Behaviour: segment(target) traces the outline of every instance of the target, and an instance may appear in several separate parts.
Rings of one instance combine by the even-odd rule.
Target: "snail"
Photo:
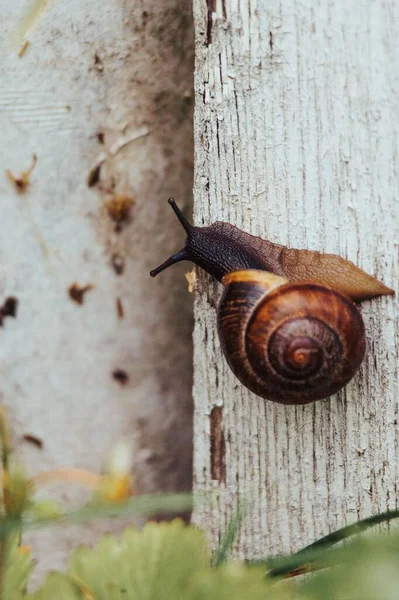
[[[263,398],[286,404],[304,404],[326,398],[343,388],[357,372],[365,355],[366,345],[364,323],[356,303],[382,295],[394,295],[393,291],[349,261],[338,256],[306,250],[291,249],[247,233],[228,223],[217,222],[207,227],[195,227],[189,223],[174,201],[169,199],[170,204],[187,234],[185,246],[149,274],[154,277],[173,264],[185,260],[191,261],[209,273],[224,285],[224,292],[219,305],[217,319],[219,337],[224,354],[232,371],[247,388]]]

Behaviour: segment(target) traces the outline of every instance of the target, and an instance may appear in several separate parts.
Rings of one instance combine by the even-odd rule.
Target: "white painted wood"
[[[195,115],[195,220],[197,224],[223,220],[282,244],[342,254],[398,291],[399,195],[398,153],[399,107],[397,100],[399,85],[399,6],[396,1],[351,3],[344,0],[309,1],[241,0],[208,1],[194,0],[196,36]],[[362,307],[370,350],[358,376],[340,394],[326,401],[299,407],[284,406],[261,400],[245,390],[233,376],[222,356],[215,328],[215,304],[221,288],[202,273],[198,280],[195,313],[194,357],[195,445],[194,467],[195,489],[214,491],[213,506],[198,505],[195,520],[208,531],[213,547],[239,499],[251,499],[250,511],[238,544],[238,556],[258,557],[296,550],[334,529],[376,512],[396,508],[399,455],[398,400],[398,299],[386,298],[366,303]],[[212,473],[211,420],[220,444],[225,443],[225,483],[221,466]]]
[[[174,250],[181,228],[172,220],[166,200],[171,194],[190,202],[192,182],[192,103],[193,43],[191,8],[176,1],[106,0],[0,1],[0,195],[1,217],[0,252],[0,306],[6,297],[15,295],[20,301],[17,319],[6,319],[0,333],[0,400],[8,407],[14,442],[32,473],[65,465],[99,470],[114,442],[125,436],[133,438],[138,492],[190,488],[192,432],[191,379],[191,303],[183,267],[166,273],[162,280],[151,280],[148,271]],[[94,533],[105,525],[87,528],[63,529],[29,537],[41,569],[61,566],[70,547],[94,537]],[[104,206],[116,194],[129,194],[135,199],[131,221],[119,235]],[[18,174],[30,165],[33,152],[39,157],[27,193],[18,195],[4,173],[7,168]],[[66,289],[74,282],[95,285],[81,307],[70,300]],[[99,185],[89,189],[86,180],[91,168],[106,155]],[[125,258],[125,274],[117,276],[110,264],[114,252]],[[110,375],[117,367],[129,373],[129,383],[122,388]],[[21,439],[26,432],[41,437],[45,445],[41,451]],[[116,298],[123,301],[125,319],[117,319]],[[30,42],[23,57],[17,56],[24,37]],[[76,497],[63,486],[60,498]],[[104,145],[96,136],[104,133]]]

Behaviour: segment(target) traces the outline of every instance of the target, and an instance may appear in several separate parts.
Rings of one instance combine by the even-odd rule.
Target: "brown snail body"
[[[225,288],[218,310],[218,329],[223,351],[233,372],[246,387],[261,397],[287,404],[302,404],[325,398],[338,391],[350,381],[359,368],[364,356],[366,344],[363,320],[355,302],[394,292],[350,262],[338,256],[305,250],[293,250],[248,234],[227,223],[218,222],[208,227],[195,227],[189,224],[172,199],[169,202],[188,234],[185,247],[150,274],[154,276],[172,264],[184,260],[190,260],[222,282]]]

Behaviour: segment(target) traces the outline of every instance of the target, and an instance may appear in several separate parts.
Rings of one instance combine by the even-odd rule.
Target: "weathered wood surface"
[[[399,115],[397,92],[399,85],[399,4],[394,0],[383,3],[363,0],[354,7],[345,0],[317,2],[229,0],[219,1],[194,0],[196,39],[195,110],[195,224],[224,220],[279,243],[342,254],[398,291],[399,197],[398,147]],[[194,344],[195,455],[194,460],[195,489],[214,491],[212,505],[199,504],[195,517],[215,545],[238,499],[251,499],[250,510],[237,547],[238,556],[257,557],[296,550],[329,531],[376,512],[396,508],[399,457],[398,388],[398,301],[389,297],[365,303],[362,308],[368,334],[369,352],[359,375],[340,394],[325,401],[300,407],[278,405],[252,396],[232,375],[221,353],[215,325],[215,307],[221,288],[201,273],[197,284]]]
[[[189,207],[192,184],[193,31],[191,5],[172,0],[142,2],[133,0],[84,1],[0,0],[0,201],[1,209],[0,258],[0,306],[6,297],[14,295],[20,300],[17,319],[6,319],[0,331],[0,402],[7,405],[15,446],[33,473],[70,465],[99,471],[114,442],[125,437],[133,441],[133,461],[138,492],[190,488],[192,432],[191,377],[191,302],[182,266],[154,282],[148,272],[174,249],[181,227],[170,218],[167,196],[184,197]],[[29,537],[39,569],[59,567],[76,542],[91,541],[101,529],[116,530],[117,522],[41,532]],[[130,222],[117,234],[105,204],[122,193],[134,198]],[[25,194],[18,194],[5,174],[6,168],[18,174],[29,166],[34,152],[39,158]],[[94,285],[81,306],[71,301],[66,290],[73,283]],[[81,488],[63,486],[55,492],[58,499],[78,499]],[[90,189],[86,183],[90,169],[103,160],[99,182]],[[42,451],[22,438],[26,432],[40,437],[44,444]],[[129,378],[125,385],[111,376],[116,369],[124,370]],[[114,255],[120,255],[125,265],[124,273],[116,274]],[[25,37],[30,43],[22,57],[17,56]],[[117,298],[124,306],[124,319],[118,315]],[[55,490],[47,486],[44,495]]]

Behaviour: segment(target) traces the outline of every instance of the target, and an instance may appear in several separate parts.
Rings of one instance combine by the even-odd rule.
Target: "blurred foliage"
[[[93,596],[86,594],[74,584],[68,575],[54,572],[49,574],[44,584],[40,589],[33,593],[21,597],[25,600],[88,600],[93,600]],[[14,600],[12,596],[6,599],[9,600]]]
[[[136,514],[155,515],[188,511],[192,506],[191,494],[177,494],[137,496],[132,475],[131,450],[127,445],[119,444],[109,458],[101,474],[93,473],[80,469],[62,469],[40,474],[32,480],[11,451],[4,412],[0,409],[0,455],[1,459],[0,514],[0,600],[241,600],[245,597],[249,600],[393,600],[399,598],[399,535],[358,536],[371,527],[399,517],[399,510],[377,515],[331,533],[291,556],[271,558],[250,563],[228,561],[247,513],[247,502],[242,503],[235,509],[215,552],[211,554],[204,536],[198,528],[184,525],[180,520],[164,523],[149,522],[140,532],[130,526],[119,538],[105,535],[94,548],[78,547],[73,553],[66,573],[50,573],[39,591],[28,591],[29,579],[34,567],[30,548],[21,544],[24,530],[56,524],[84,522],[104,517],[118,517]],[[67,512],[54,500],[36,500],[35,493],[39,486],[55,480],[86,485],[93,490],[89,502],[78,510]],[[305,573],[306,577],[295,577]]]
[[[129,527],[119,539],[109,535],[103,537],[94,549],[79,547],[72,555],[67,575],[72,585],[64,599],[127,600],[241,600],[244,596],[254,600],[263,600],[267,598],[278,600],[289,598],[264,578],[264,570],[247,568],[239,563],[215,569],[211,567],[211,559],[204,536],[195,526],[184,526],[182,521],[176,520],[170,523],[148,523],[140,532]],[[52,574],[39,594],[33,594],[30,598],[47,600],[54,597],[53,576]]]
[[[185,526],[179,519],[169,523],[148,523],[140,532],[129,527],[119,539],[109,535],[103,537],[93,550],[83,546],[73,552],[67,574],[50,574],[42,588],[35,593],[23,595],[21,591],[29,573],[29,561],[21,561],[21,557],[14,556],[17,566],[13,566],[13,576],[8,578],[8,590],[14,590],[14,596],[9,592],[4,598],[42,600],[58,599],[66,600],[241,600],[245,597],[249,600],[395,600],[399,597],[399,539],[397,535],[360,539],[334,550],[319,550],[319,571],[302,580],[286,579],[270,579],[265,572],[264,567],[247,565],[237,562],[213,568],[204,535],[195,526]]]
[[[305,584],[301,586],[301,597],[311,600],[397,600],[399,596],[399,539],[397,535],[385,536],[369,539],[360,539],[332,553],[328,553],[323,562],[326,568],[308,578]]]
[[[34,568],[29,549],[19,545],[17,536],[8,536],[6,545],[3,549],[2,556],[4,563],[2,566],[2,598],[7,599],[18,600],[24,597],[24,593],[31,574]]]

